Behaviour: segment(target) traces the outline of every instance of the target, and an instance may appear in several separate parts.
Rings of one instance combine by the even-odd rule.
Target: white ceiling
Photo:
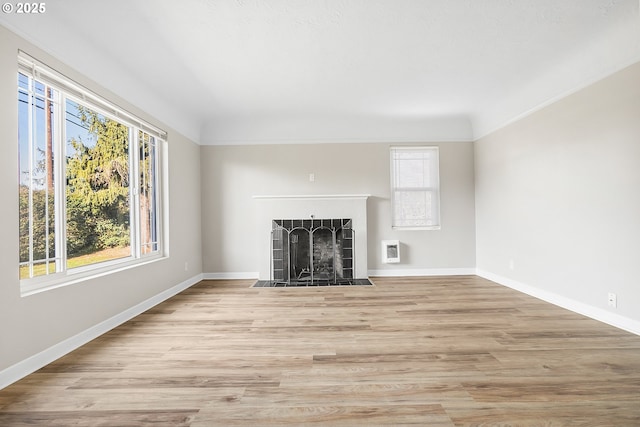
[[[639,0],[174,0],[58,0],[46,2],[47,11],[41,15],[1,14],[0,23],[199,143],[220,144],[281,142],[414,141],[473,140],[539,107],[640,60]]]

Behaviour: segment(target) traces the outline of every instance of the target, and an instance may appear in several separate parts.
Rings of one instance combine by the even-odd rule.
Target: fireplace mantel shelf
[[[368,194],[340,194],[318,195],[255,195],[252,197],[255,199],[366,199],[372,195]]]

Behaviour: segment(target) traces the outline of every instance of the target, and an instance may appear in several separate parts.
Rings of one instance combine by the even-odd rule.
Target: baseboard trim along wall
[[[203,273],[203,280],[232,280],[236,279],[247,280],[253,279],[258,280],[259,276],[259,272],[224,272],[220,273]]]
[[[418,276],[445,276],[468,275],[476,275],[476,268],[437,268],[435,269],[396,269],[374,270],[368,270],[368,276],[375,277],[395,277]]]
[[[67,354],[94,339],[177,294],[203,280],[203,275],[199,274],[136,305],[88,329],[18,363],[0,372],[0,390]]]
[[[479,276],[497,283],[571,311],[640,336],[640,322],[630,318],[616,314],[600,308],[596,307],[550,292],[495,274],[479,269],[475,272]]]

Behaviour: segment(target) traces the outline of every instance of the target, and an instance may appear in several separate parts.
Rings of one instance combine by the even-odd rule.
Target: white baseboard
[[[203,273],[203,280],[228,280],[239,279],[246,280],[253,279],[258,280],[259,274],[258,272],[225,272],[221,273]]]
[[[476,275],[476,268],[437,268],[435,269],[395,269],[373,270],[368,270],[368,276],[387,277],[425,276],[444,276],[467,275]]]
[[[553,293],[486,271],[478,269],[476,275],[521,292],[574,312],[591,318],[637,335],[640,335],[640,321],[616,314],[600,308],[596,307]]]
[[[199,274],[136,305],[82,332],[7,368],[0,372],[0,390],[9,385],[21,379],[105,333],[153,307],[203,280],[203,275]]]

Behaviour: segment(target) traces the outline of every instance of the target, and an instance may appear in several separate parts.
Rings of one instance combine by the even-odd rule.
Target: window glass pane
[[[18,73],[18,83],[19,93],[20,91],[28,93],[29,91],[29,84],[30,78],[25,75],[21,73]]]
[[[67,99],[66,106],[65,126],[67,139],[66,150],[67,159],[66,172],[67,183],[66,192],[66,215],[67,268],[73,268],[130,256],[131,252],[130,240],[129,139],[129,128],[115,120],[106,117],[79,104]]]
[[[434,225],[434,219],[432,215],[433,207],[433,193],[425,191],[398,191],[394,193],[394,211],[395,225],[407,227],[429,226]]]
[[[55,222],[55,192],[53,138],[55,132],[54,115],[58,106],[53,102],[58,93],[39,82],[33,80],[22,74],[18,74],[18,135],[19,157],[19,230],[20,278],[22,279],[49,274],[56,272]]]
[[[158,250],[157,207],[157,179],[156,175],[157,155],[156,142],[155,138],[143,131],[139,131],[139,164],[140,184],[139,195],[141,253],[146,254],[154,252]]]
[[[397,175],[397,188],[421,188],[425,186],[425,165],[423,159],[407,159],[405,160],[397,160],[397,169],[399,172]]]

